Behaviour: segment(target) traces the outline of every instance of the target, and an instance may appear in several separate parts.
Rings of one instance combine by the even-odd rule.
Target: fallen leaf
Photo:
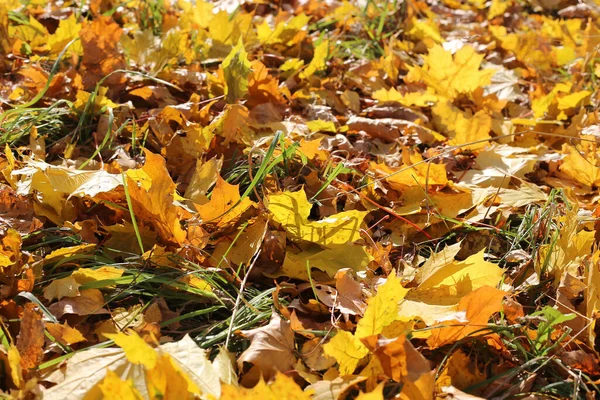
[[[54,280],[47,286],[44,289],[44,298],[50,301],[54,299],[60,299],[64,297],[77,297],[80,293],[79,291],[80,283],[76,281],[73,276],[67,276],[69,277]]]
[[[54,323],[46,323],[45,326],[49,333],[60,343],[67,346],[85,341],[86,339],[77,328],[72,327],[66,322],[62,324]]]
[[[277,372],[272,383],[268,385],[261,379],[256,386],[250,389],[246,388],[240,388],[229,385],[224,385],[221,400],[236,400],[249,399],[253,400],[276,399],[308,400],[313,398],[310,391],[308,392],[303,391],[294,381],[292,378]]]
[[[31,370],[38,367],[43,357],[45,336],[44,335],[44,324],[41,316],[36,310],[36,306],[29,302],[24,309],[23,316],[21,320],[19,334],[17,337],[17,343],[16,347],[20,356],[20,361],[21,367],[25,370]]]
[[[339,370],[341,375],[348,375],[353,374],[360,362],[364,358],[369,354],[369,350],[357,337],[346,331],[340,330],[336,334],[331,340],[324,345],[325,354],[330,356],[336,359],[339,365]]]
[[[221,65],[223,69],[226,84],[225,89],[226,103],[233,104],[244,97],[248,90],[248,76],[251,71],[251,65],[249,61],[241,38],[240,38],[227,57],[223,61]]]
[[[265,275],[273,277],[286,276],[293,278],[305,280],[309,280],[309,268],[313,274],[315,268],[326,273],[328,276],[333,277],[340,269],[352,267],[355,272],[363,271],[367,266],[371,259],[370,255],[366,251],[364,246],[350,244],[333,246],[328,249],[323,249],[319,246],[314,245],[304,246],[304,250],[297,252],[290,250],[286,252],[284,261],[280,269],[272,273],[265,273]]]
[[[367,308],[363,317],[359,320],[355,334],[356,337],[360,339],[382,333],[385,327],[389,325],[398,318],[398,307],[399,303],[409,291],[409,290],[402,287],[400,278],[396,277],[395,271],[392,271],[384,284],[378,287],[377,294],[367,301]]]
[[[217,181],[215,187],[212,192],[210,201],[202,205],[195,205],[202,219],[203,223],[207,223],[214,224],[218,226],[225,226],[237,220],[241,215],[245,211],[254,203],[246,196],[242,201],[239,191],[239,185],[232,185],[228,183],[220,177],[217,177]]]
[[[285,321],[275,312],[273,312],[269,324],[265,326],[242,332],[245,337],[249,338],[251,342],[249,347],[238,357],[237,364],[241,370],[246,362],[253,364],[262,374],[267,380],[275,376],[277,372],[286,372],[292,370],[296,361],[295,352],[294,335],[289,322]]]
[[[457,341],[472,334],[478,333],[483,335],[487,333],[486,327],[491,316],[496,312],[502,310],[502,299],[506,296],[506,292],[487,286],[483,286],[478,289],[468,294],[460,300],[456,309],[464,313],[467,322],[447,320],[441,323],[441,326],[433,328],[430,336],[427,340],[427,344],[432,348],[437,348]]]
[[[494,287],[498,285],[503,275],[504,271],[495,264],[489,262],[484,260],[484,250],[481,251],[469,257],[463,261],[453,261],[444,265],[437,265],[437,270],[430,270],[427,276],[421,277],[420,285],[411,291],[406,297],[410,300],[414,300],[443,305],[456,304],[458,300],[478,289],[486,286],[490,287]]]
[[[144,221],[153,227],[157,233],[165,243],[182,244],[186,238],[186,233],[181,226],[181,221],[187,217],[189,213],[174,203],[175,185],[168,172],[164,158],[145,150],[146,162],[142,170],[128,170],[127,175],[127,185],[136,219]],[[141,175],[147,179],[143,185]]]
[[[417,66],[409,67],[409,72],[405,79],[408,82],[423,82],[435,90],[438,94],[452,99],[456,98],[459,94],[471,93],[479,88],[490,84],[495,71],[490,69],[482,70],[479,69],[484,56],[476,53],[475,49],[468,45],[463,46],[453,55],[438,44],[429,49],[428,55],[424,56],[424,65],[421,67]]]
[[[308,241],[326,246],[346,244],[360,240],[360,230],[364,219],[368,211],[347,211],[335,214],[319,221],[307,221],[312,207],[306,196],[304,189],[296,192],[286,192],[268,197],[268,209],[273,214],[273,219],[285,228],[291,239]]]
[[[97,314],[108,314],[109,312],[103,308],[105,305],[104,295],[97,289],[80,290],[80,295],[75,297],[63,297],[57,302],[51,305],[49,309],[57,318],[61,318],[64,314],[88,315]]]
[[[105,334],[105,336],[114,341],[118,346],[122,348],[129,362],[142,365],[148,369],[153,369],[157,362],[158,357],[156,351],[147,344],[138,334],[130,330],[128,334],[121,332],[114,334]]]
[[[117,374],[110,370],[108,370],[105,377],[98,385],[98,387],[105,399],[106,398],[117,398],[125,400],[139,400],[144,399],[129,380],[125,381],[119,378]]]

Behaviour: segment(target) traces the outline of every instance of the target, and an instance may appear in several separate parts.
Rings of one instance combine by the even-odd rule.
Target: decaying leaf
[[[284,320],[274,311],[268,325],[251,330],[242,332],[244,336],[248,337],[251,342],[250,347],[241,354],[237,361],[239,369],[242,369],[245,362],[250,363],[260,371],[265,378],[269,379],[274,376],[279,372],[283,373],[292,370],[295,363],[295,354],[294,335],[289,322]]]

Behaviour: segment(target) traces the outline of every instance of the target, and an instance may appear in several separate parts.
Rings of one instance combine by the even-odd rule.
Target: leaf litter
[[[598,111],[600,12],[595,2],[491,0],[329,1],[101,1],[7,0],[0,4],[0,277],[0,357],[4,373],[0,385],[3,398],[292,399],[596,398],[600,378],[598,332],[600,299]]]

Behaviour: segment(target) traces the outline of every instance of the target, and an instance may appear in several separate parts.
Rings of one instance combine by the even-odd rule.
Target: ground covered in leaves
[[[349,399],[596,398],[600,376],[596,319],[600,316],[599,192],[600,182],[598,83],[600,76],[600,7],[593,1],[453,0],[271,1],[68,0],[4,0],[0,2],[0,385],[2,398],[109,399]]]

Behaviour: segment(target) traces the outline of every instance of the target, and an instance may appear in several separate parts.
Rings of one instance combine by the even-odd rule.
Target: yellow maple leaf
[[[385,327],[389,325],[398,319],[398,304],[410,290],[404,288],[401,284],[400,278],[396,277],[395,271],[392,271],[385,283],[378,288],[377,293],[373,298],[369,299],[367,307],[363,317],[359,320],[355,334],[358,339],[382,333]]]
[[[98,383],[98,387],[104,398],[112,398],[126,400],[143,400],[142,396],[134,386],[131,380],[123,380],[114,372],[107,368],[106,376],[102,381]]]
[[[239,185],[231,185],[219,176],[216,183],[215,187],[212,192],[210,201],[202,205],[196,205],[196,208],[202,219],[203,223],[209,223],[221,226],[225,226],[235,221],[245,211],[254,203],[247,197],[241,200]]]
[[[355,400],[384,400],[383,391],[384,387],[384,383],[383,382],[379,384],[373,390],[367,393],[365,393],[361,391]]]
[[[414,151],[403,149],[402,154],[403,166],[399,168],[393,168],[386,165],[373,162],[370,163],[370,169],[380,175],[390,186],[396,190],[403,191],[408,187],[420,186],[423,188],[434,186],[444,186],[448,184],[448,180],[444,164],[437,164],[430,162],[425,162],[420,154]]]
[[[268,196],[268,209],[272,213],[273,219],[285,228],[291,239],[308,241],[326,246],[351,243],[360,239],[360,230],[364,219],[369,211],[347,211],[335,214],[319,221],[307,221],[312,207],[306,196],[304,189],[296,192],[286,192]]]
[[[94,282],[104,281],[108,281],[116,279],[122,276],[125,270],[110,266],[105,266],[97,268],[80,268],[74,271],[71,275],[75,281],[81,285]]]
[[[490,143],[486,141],[491,138],[489,134],[492,124],[492,119],[485,111],[481,110],[473,115],[464,112],[452,106],[450,102],[439,102],[432,108],[432,112],[437,119],[440,127],[446,131],[451,139],[447,143],[452,146],[460,146],[465,150],[477,150],[485,147]]]
[[[78,23],[74,12],[66,19],[59,20],[59,25],[54,33],[48,37],[48,45],[50,48],[51,55],[57,56],[65,47],[70,41],[80,36],[78,35],[82,27],[80,23]],[[83,48],[80,41],[75,41],[70,47],[68,51],[69,54],[76,54],[80,56],[83,54]]]
[[[560,166],[560,170],[576,181],[589,187],[596,186],[600,186],[600,167],[596,165],[598,164],[596,157],[595,152],[591,152],[584,157],[575,147],[564,144],[563,151],[568,154],[563,160],[563,164]]]
[[[267,385],[261,377],[257,385],[252,388],[237,387],[230,385],[223,385],[222,391],[221,400],[262,400],[273,399],[308,400],[312,399],[311,391],[304,391],[295,383],[294,379],[281,373],[277,373],[273,382]]]
[[[441,45],[436,45],[429,49],[428,55],[424,56],[424,64],[422,67],[416,66],[413,67],[409,66],[409,72],[404,81],[411,82],[423,82],[441,96],[453,99],[462,94],[466,94],[474,92],[477,88],[491,84],[491,78],[495,71],[490,69],[480,71],[479,68],[484,55],[477,54],[474,48],[468,45],[464,46],[453,55],[450,51],[445,50]]]
[[[74,256],[74,255],[81,254],[93,251],[96,247],[96,245],[92,243],[84,243],[84,244],[59,248],[51,252],[44,257],[44,264],[59,263],[68,259]]]
[[[184,399],[192,397],[190,392],[200,395],[201,393],[199,389],[173,361],[172,357],[167,354],[162,354],[153,368],[146,370],[146,380],[149,394],[151,399],[174,399]]]
[[[87,107],[87,112],[99,113],[105,109],[105,107],[113,108],[117,108],[119,106],[111,101],[106,95],[108,88],[101,86],[96,93],[93,98],[93,102],[91,102],[92,93],[82,90],[78,90],[76,96],[76,101],[72,104],[78,110],[83,112]],[[88,102],[90,104],[88,107]]]
[[[440,373],[436,383],[440,386],[454,386],[460,390],[464,390],[471,386],[483,381],[487,378],[487,375],[479,370],[476,361],[472,361],[460,348],[451,355]]]
[[[300,78],[305,79],[311,76],[317,72],[322,70],[326,68],[326,61],[329,54],[329,40],[322,40],[315,48],[312,60],[307,66],[300,74]]]
[[[335,358],[339,365],[339,370],[341,375],[346,375],[353,374],[361,360],[369,354],[368,348],[356,337],[349,332],[341,330],[339,330],[333,338],[323,346],[324,353]]]
[[[78,329],[72,327],[66,322],[62,324],[56,323],[46,323],[45,326],[49,333],[60,343],[68,346],[77,343],[82,342],[87,340],[81,333]]]
[[[20,234],[14,229],[8,229],[5,236],[1,239],[0,244],[0,270],[11,266],[15,264],[20,260],[21,254],[21,246],[22,242]]]
[[[473,291],[485,286],[489,286],[494,287],[498,285],[502,277],[504,271],[497,265],[484,260],[484,249],[479,252],[472,255],[463,261],[450,260],[448,264],[440,263],[435,266],[420,283],[418,287],[412,290],[406,297],[412,300],[420,300],[427,303],[444,304],[456,304],[458,300],[467,295]]]
[[[149,369],[154,368],[158,360],[158,356],[155,350],[151,347],[134,331],[130,330],[128,334],[121,332],[115,334],[105,333],[105,336],[114,341],[117,345],[123,349],[128,360],[134,364],[140,364]]]
[[[307,33],[306,27],[310,20],[310,17],[303,13],[302,13],[293,17],[288,21],[278,22],[274,29],[272,29],[266,20],[261,24],[257,26],[257,35],[261,44],[265,45],[282,44],[286,46],[291,47],[302,41],[306,37]]]
[[[592,92],[585,90],[576,92],[572,92],[572,83],[560,83],[553,87],[551,92],[544,96],[539,97],[532,100],[531,105],[535,118],[539,119],[543,117],[551,111],[551,106],[556,105],[556,109],[561,112],[555,117],[561,121],[567,118],[565,111],[575,107],[586,98],[592,94]]]
[[[383,102],[396,102],[405,106],[409,107],[413,106],[426,107],[438,100],[438,96],[433,91],[419,92],[410,92],[402,94],[394,88],[387,90],[383,88],[376,91],[372,94],[373,99]]]
[[[145,150],[146,164],[139,170],[128,170],[126,174],[128,181],[127,185],[136,219],[146,222],[151,225],[162,239],[167,243],[174,243],[181,244],[186,240],[186,233],[181,226],[181,220],[189,217],[189,213],[183,208],[174,204],[175,184],[171,178],[167,169],[165,159],[161,156]],[[140,176],[147,177],[147,180],[141,180]]]
[[[307,268],[321,270],[325,272],[329,277],[333,277],[340,269],[347,268],[352,268],[355,272],[364,271],[372,258],[363,246],[349,243],[347,244],[335,245],[325,249],[315,245],[303,246],[305,248],[297,252],[290,250],[286,251],[284,262],[280,269],[274,273],[266,275],[273,277],[286,276],[293,278],[305,280],[309,280],[309,276]]]
[[[225,95],[228,104],[233,104],[244,97],[248,90],[248,76],[251,71],[251,65],[249,61],[241,39],[241,37],[237,44],[223,61],[221,65],[222,66],[226,85],[225,86]]]

